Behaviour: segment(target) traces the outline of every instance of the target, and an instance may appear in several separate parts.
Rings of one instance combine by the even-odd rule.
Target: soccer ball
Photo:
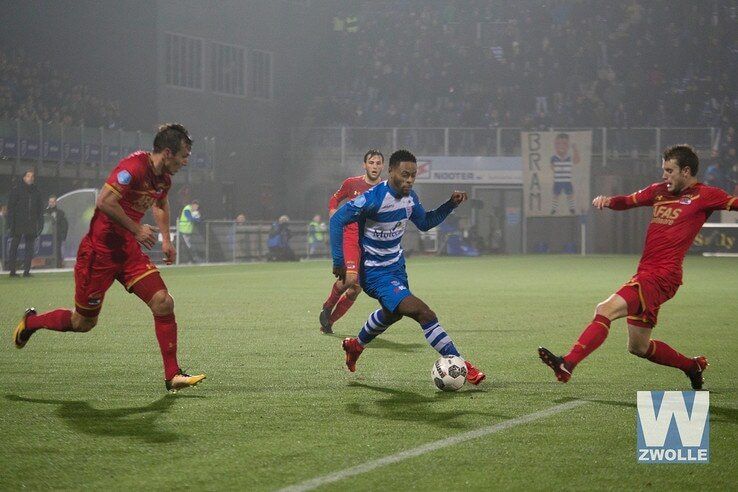
[[[455,391],[460,389],[464,384],[466,380],[467,371],[464,359],[458,356],[442,356],[434,363],[431,372],[431,376],[433,381],[437,388],[443,391]]]

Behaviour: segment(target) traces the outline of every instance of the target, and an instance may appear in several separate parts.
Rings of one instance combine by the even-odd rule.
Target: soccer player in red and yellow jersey
[[[334,284],[328,298],[324,303],[319,318],[321,332],[328,334],[333,333],[332,325],[347,312],[361,292],[361,288],[358,281],[361,258],[361,252],[359,244],[358,225],[354,223],[344,227],[344,254],[347,273],[344,281],[337,280]],[[333,215],[342,201],[353,199],[381,182],[381,175],[384,165],[383,155],[379,150],[371,149],[365,153],[363,160],[364,175],[347,178],[343,183],[339,190],[334,193],[329,201],[329,216]]]
[[[153,313],[155,330],[164,364],[165,384],[167,390],[174,391],[195,385],[205,378],[203,374],[192,376],[182,373],[177,361],[177,326],[174,314],[174,302],[157,269],[141,249],[141,245],[150,250],[157,242],[157,228],[139,222],[150,207],[157,225],[163,233],[162,249],[167,263],[173,263],[177,253],[168,235],[170,212],[167,196],[171,185],[171,177],[186,165],[191,152],[192,140],[185,128],[178,124],[167,124],[159,127],[153,143],[153,152],[138,151],[124,158],[110,174],[98,197],[88,233],[80,243],[75,268],[75,311],[60,308],[40,315],[32,308],[28,309],[12,334],[16,348],[23,348],[34,333],[40,329],[59,331],[88,332],[96,325],[106,292],[115,279],[146,303]]]
[[[712,212],[718,210],[738,210],[738,197],[731,196],[721,189],[701,184],[696,177],[700,159],[689,145],[678,145],[666,149],[663,154],[663,180],[628,196],[597,196],[592,203],[598,209],[624,210],[642,206],[652,207],[652,218],[647,231],[644,250],[635,275],[615,293],[597,305],[594,319],[581,334],[569,353],[560,358],[545,348],[539,346],[539,355],[543,362],[552,368],[559,381],[567,382],[576,366],[603,343],[608,335],[611,321],[627,316],[628,332],[628,349],[630,353],[655,363],[680,369],[689,377],[693,390],[701,389],[704,383],[703,372],[708,365],[705,356],[688,358],[662,341],[651,338],[651,332],[656,323],[660,306],[674,296],[682,281],[682,265],[684,257],[695,237]]]

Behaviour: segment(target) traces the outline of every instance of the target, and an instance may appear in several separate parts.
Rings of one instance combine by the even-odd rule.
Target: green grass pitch
[[[738,259],[689,257],[685,264],[685,283],[674,299],[663,306],[655,335],[689,356],[704,354],[711,360],[706,386],[711,392],[711,463],[704,465],[645,465],[636,463],[636,390],[688,390],[689,382],[682,373],[632,356],[626,352],[625,322],[616,321],[605,344],[580,366],[569,384],[560,384],[536,356],[539,343],[564,353],[591,319],[595,304],[617,289],[636,270],[636,256],[597,257],[532,256],[467,259],[411,258],[407,264],[412,291],[430,305],[463,354],[487,373],[488,379],[479,389],[468,385],[456,394],[436,391],[428,375],[436,356],[413,320],[402,320],[366,349],[354,374],[346,372],[339,340],[356,334],[377,303],[364,295],[335,327],[335,337],[320,335],[316,316],[332,282],[328,261],[166,269],[162,273],[176,301],[181,366],[209,376],[198,388],[167,396],[150,312],[116,283],[108,293],[98,327],[88,334],[38,332],[23,351],[12,348],[10,333],[27,305],[42,310],[71,305],[73,290],[71,273],[41,274],[32,279],[0,279],[0,321],[4,328],[0,356],[0,490],[37,489],[136,489],[271,490],[299,483],[441,439],[488,426],[577,399],[587,402],[574,409],[328,484],[323,490],[599,489],[726,490],[735,487],[738,434],[738,392],[736,387],[738,336]]]

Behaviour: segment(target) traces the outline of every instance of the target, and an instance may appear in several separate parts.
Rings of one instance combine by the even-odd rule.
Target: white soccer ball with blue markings
[[[460,389],[464,384],[466,380],[467,371],[464,359],[458,356],[442,356],[434,363],[431,372],[432,380],[438,389],[445,391],[455,391]]]

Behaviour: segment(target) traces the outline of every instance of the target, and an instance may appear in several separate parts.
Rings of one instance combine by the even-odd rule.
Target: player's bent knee
[[[608,317],[609,311],[607,307],[607,301],[604,301],[598,304],[597,303],[595,310],[595,314],[603,316]]]
[[[153,314],[158,315],[166,315],[174,312],[174,300],[167,290],[160,290],[153,295],[149,303],[149,306]]]
[[[431,310],[428,306],[424,306],[420,310],[418,314],[417,321],[421,324],[425,324],[437,319],[435,312]]]
[[[617,318],[617,309],[609,299],[600,303],[596,305],[595,314],[598,315],[603,316],[611,320]]]
[[[386,323],[391,324],[395,323],[401,319],[402,319],[403,315],[395,313],[385,310],[383,310],[383,317]]]
[[[647,354],[649,346],[648,344],[630,343],[629,341],[628,346],[628,352],[638,357],[644,358]]]
[[[81,333],[88,332],[96,326],[98,317],[93,318],[83,317],[82,316],[76,317],[73,316],[72,321],[72,331]]]

